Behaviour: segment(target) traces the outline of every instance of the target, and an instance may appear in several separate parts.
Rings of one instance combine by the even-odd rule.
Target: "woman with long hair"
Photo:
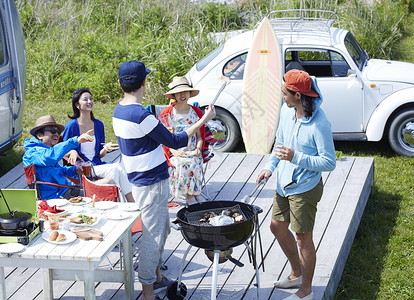
[[[93,112],[94,102],[90,90],[86,88],[82,88],[74,91],[72,98],[72,103],[73,115],[67,115],[71,120],[65,125],[65,129],[63,133],[63,139],[64,141],[74,136],[78,136],[92,129],[94,130],[94,141],[82,144],[77,148],[69,152],[67,156],[69,163],[75,165],[80,161],[90,161],[94,166],[94,170],[97,176],[101,178],[110,178],[118,186],[128,202],[134,202],[132,194],[132,187],[127,177],[125,169],[118,163],[106,163],[101,160],[107,153],[113,151],[114,148],[112,143],[105,143],[105,135],[104,126],[102,122],[94,117]]]

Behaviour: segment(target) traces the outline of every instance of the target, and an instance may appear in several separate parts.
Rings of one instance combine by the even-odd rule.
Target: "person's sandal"
[[[298,277],[293,279],[289,279],[289,277],[288,277],[283,280],[274,282],[274,286],[278,288],[291,288],[300,285],[302,282],[302,276],[300,276]]]

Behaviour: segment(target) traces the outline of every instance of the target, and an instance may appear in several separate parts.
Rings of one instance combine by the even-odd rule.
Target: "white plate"
[[[125,211],[134,211],[139,210],[138,206],[136,205],[138,204],[130,203],[129,204],[125,204],[121,206],[121,209]]]
[[[71,203],[69,202],[71,205],[78,206],[84,205],[89,203],[93,200],[91,198],[87,197],[81,197],[83,198],[81,202],[77,203]]]
[[[107,217],[112,220],[120,220],[125,219],[131,216],[127,213],[122,211],[112,211],[114,212],[107,213]]]
[[[77,238],[76,234],[73,233],[69,231],[63,230],[58,230],[59,234],[62,233],[66,236],[66,239],[58,242],[49,240],[50,236],[53,231],[47,231],[43,232],[42,237],[44,240],[51,243],[60,245],[61,244],[67,244],[73,242]]]
[[[91,215],[87,214],[83,214],[91,217],[95,217],[97,218],[95,223],[91,224],[83,223],[79,224],[70,222],[72,223],[70,224],[73,225],[77,227],[96,226],[94,225],[98,224],[101,219],[101,216],[97,215],[89,214]],[[78,215],[74,215],[74,217],[77,217],[79,214]]]
[[[0,247],[0,252],[9,254],[18,252],[24,249],[25,247],[25,246],[19,243],[8,243],[4,244],[1,244]]]
[[[58,213],[54,213],[46,211],[44,211],[44,214],[47,215],[55,214],[59,216],[65,216],[69,214],[69,211],[68,210],[64,210],[63,212]]]
[[[60,207],[68,204],[70,202],[66,199],[49,199],[51,200],[47,200],[47,202],[49,206],[52,206],[57,205],[55,206]]]
[[[99,209],[100,210],[105,210],[110,209],[116,206],[116,202],[110,201],[97,201],[99,202],[95,202],[95,208]]]
[[[80,206],[72,206],[68,207],[68,210],[70,214],[78,214],[84,210],[84,207]]]

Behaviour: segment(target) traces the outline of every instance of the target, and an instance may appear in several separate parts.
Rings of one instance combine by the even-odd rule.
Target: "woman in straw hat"
[[[170,178],[171,192],[175,197],[186,196],[188,206],[189,205],[204,201],[200,195],[201,191],[202,171],[205,129],[204,124],[201,129],[190,139],[187,147],[176,150],[164,147],[166,157],[170,167]],[[173,132],[179,132],[183,131],[199,120],[203,115],[202,111],[198,108],[188,104],[189,98],[195,96],[200,92],[191,86],[185,77],[175,77],[169,86],[171,90],[163,95],[172,100],[170,106],[162,110],[159,118],[163,124]]]

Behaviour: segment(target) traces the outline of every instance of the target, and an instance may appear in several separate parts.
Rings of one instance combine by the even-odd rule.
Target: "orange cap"
[[[319,97],[319,94],[313,89],[312,88],[312,80],[310,76],[307,72],[295,69],[293,69],[289,71],[284,75],[285,85],[286,88],[294,92],[298,92],[305,95],[312,97]]]

